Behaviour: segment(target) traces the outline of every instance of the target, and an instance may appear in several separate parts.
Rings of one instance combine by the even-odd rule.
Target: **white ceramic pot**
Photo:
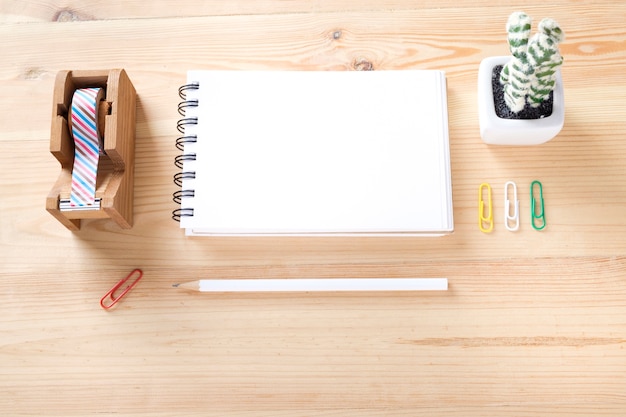
[[[564,100],[562,80],[560,71],[557,71],[556,83],[553,92],[553,107],[552,114],[545,118],[529,120],[511,119],[503,119],[496,115],[493,97],[492,82],[492,71],[494,66],[506,64],[510,58],[509,56],[497,56],[484,59],[480,64],[478,76],[478,98],[480,131],[481,137],[486,144],[503,145],[535,145],[544,143],[555,137],[563,127],[564,121]]]

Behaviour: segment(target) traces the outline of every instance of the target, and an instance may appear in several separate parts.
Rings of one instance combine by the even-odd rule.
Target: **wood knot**
[[[374,66],[372,62],[366,59],[361,58],[354,61],[353,66],[353,68],[357,71],[372,71],[374,70]]]
[[[23,74],[23,78],[27,80],[37,80],[42,78],[46,73],[45,69],[34,67],[36,68],[29,68],[25,70]]]
[[[70,9],[63,9],[56,13],[53,18],[53,21],[61,22],[83,21],[88,20],[95,20],[85,15],[82,15]]]

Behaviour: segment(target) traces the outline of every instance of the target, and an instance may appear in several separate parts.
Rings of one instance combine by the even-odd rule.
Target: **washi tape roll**
[[[94,206],[96,202],[95,196],[98,164],[101,147],[101,137],[98,124],[98,110],[99,104],[103,97],[104,92],[102,88],[85,88],[75,90],[72,100],[69,117],[72,134],[74,140],[75,150],[70,197],[70,206],[78,208]]]

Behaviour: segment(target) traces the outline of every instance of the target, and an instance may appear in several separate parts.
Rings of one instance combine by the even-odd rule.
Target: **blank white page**
[[[194,208],[194,217],[182,218],[181,225],[190,234],[440,234],[453,231],[445,75],[440,71],[308,72],[289,71],[189,71],[188,82],[200,82],[199,91],[188,93],[188,98],[198,98],[199,108],[188,110],[188,116],[198,116],[198,124],[187,128],[186,134],[197,134],[197,143],[185,145],[185,153],[196,153],[196,161],[186,162],[182,170],[196,172],[196,180],[185,180],[182,188],[195,190],[194,198],[184,198],[182,208]]]

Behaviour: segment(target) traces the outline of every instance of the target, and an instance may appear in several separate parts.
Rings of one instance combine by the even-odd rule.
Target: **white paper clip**
[[[519,228],[519,201],[517,195],[517,187],[515,182],[510,181],[505,183],[504,188],[504,207],[505,205],[504,219],[505,227],[510,231],[517,231]],[[509,198],[509,188],[512,188],[513,200],[512,202]]]

